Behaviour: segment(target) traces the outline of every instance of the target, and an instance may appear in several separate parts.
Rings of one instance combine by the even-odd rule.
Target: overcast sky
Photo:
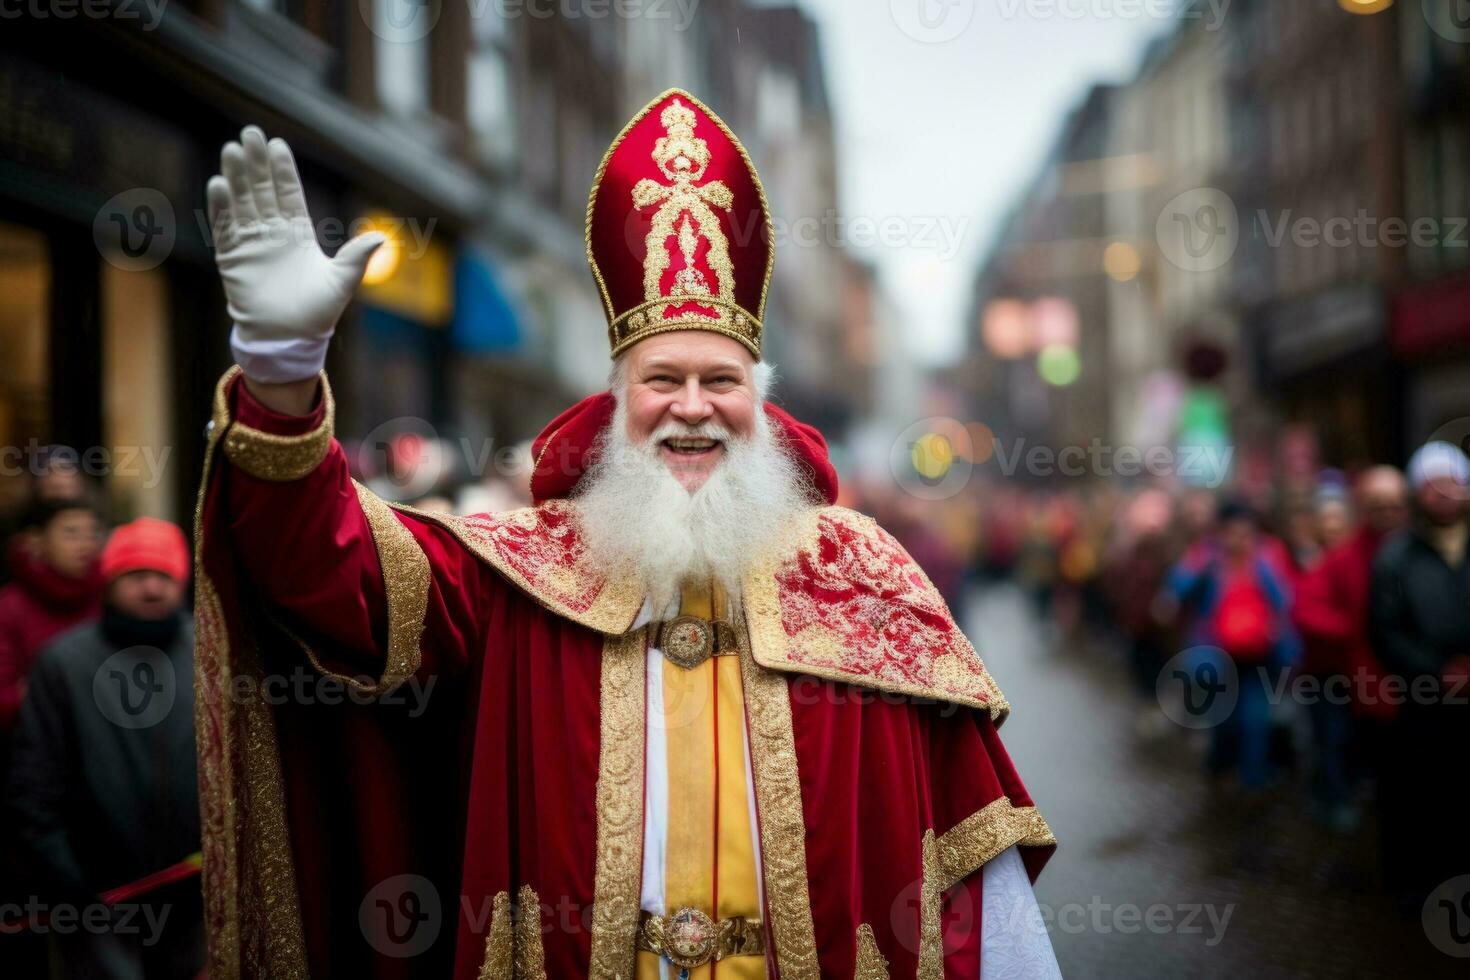
[[[917,357],[927,362],[941,361],[958,349],[964,303],[975,270],[1009,205],[1031,177],[1069,111],[1095,82],[1130,79],[1149,40],[1170,28],[1169,0],[800,0],[821,23],[828,82],[837,118],[841,206],[851,249],[878,264],[888,291],[915,333]],[[889,244],[857,242],[864,232]]]

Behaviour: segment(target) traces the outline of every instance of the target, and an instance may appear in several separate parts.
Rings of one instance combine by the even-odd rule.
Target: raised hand
[[[329,259],[318,244],[291,149],[280,137],[267,142],[261,128],[246,126],[239,142],[230,141],[221,149],[221,175],[212,176],[207,185],[208,210],[215,244],[215,254],[234,325],[230,346],[249,380],[273,385],[310,380],[322,369],[329,340],[374,251],[386,238],[376,231],[354,237]]]

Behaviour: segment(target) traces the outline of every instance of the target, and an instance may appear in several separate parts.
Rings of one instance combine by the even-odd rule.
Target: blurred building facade
[[[1108,156],[1115,152],[1120,92],[1111,86],[1095,86],[1063,125],[1062,131],[1033,182],[1009,216],[978,276],[966,353],[951,379],[968,391],[978,416],[1004,439],[1061,447],[1086,445],[1110,438],[1110,313],[1104,254],[1109,244],[1107,208],[1112,177]]]
[[[1434,15],[1434,5],[1396,4],[1374,14],[1352,14],[1335,0],[1237,0],[1218,24],[1184,6],[1176,28],[1150,46],[1133,80],[1115,89],[1095,87],[1063,125],[1056,148],[1039,169],[976,275],[969,348],[959,374],[980,414],[1060,449],[1097,430],[1114,445],[1171,445],[1204,391],[1242,458],[1269,453],[1284,424],[1309,427],[1323,462],[1343,466],[1395,459],[1445,421],[1470,416],[1470,260],[1467,98],[1470,73],[1470,32]],[[1037,361],[1036,298],[1061,295],[1078,310],[1081,375],[1068,387],[1047,386]],[[1221,262],[1194,262],[1162,246],[1170,216],[1213,217],[1218,204],[1239,235]],[[1097,402],[1086,395],[1090,365],[1105,395]],[[1101,118],[1102,139],[1082,140],[1090,117]],[[1096,295],[1076,285],[1094,280],[1104,285]],[[1060,270],[1069,285],[1047,280]]]
[[[168,449],[166,476],[113,466],[98,470],[118,513],[183,517],[197,482],[210,386],[228,361],[228,324],[202,211],[204,182],[217,170],[217,149],[250,121],[293,144],[322,240],[330,252],[351,233],[378,226],[394,238],[340,328],[328,362],[339,404],[339,430],[363,476],[387,478],[384,490],[410,496],[429,488],[394,478],[394,440],[404,431],[439,436],[457,450],[449,468],[474,479],[500,448],[528,438],[571,400],[604,384],[608,368],[603,318],[585,261],[583,226],[588,190],[601,154],[632,111],[674,84],[698,93],[740,133],[761,171],[777,222],[777,263],[767,315],[770,357],[781,365],[785,400],[830,425],[843,423],[868,399],[871,366],[847,340],[849,267],[838,241],[790,239],[796,219],[836,214],[837,171],[820,42],[814,22],[794,7],[711,0],[694,7],[654,4],[623,17],[603,8],[306,0],[175,0],[154,24],[139,17],[7,18],[0,51],[0,356],[15,367],[0,385],[0,443]]]

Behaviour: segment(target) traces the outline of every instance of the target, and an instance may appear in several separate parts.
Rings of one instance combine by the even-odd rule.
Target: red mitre
[[[583,475],[595,461],[599,446],[598,435],[612,421],[616,402],[611,392],[602,392],[586,398],[563,412],[550,422],[532,443],[532,456],[535,462],[531,480],[531,491],[535,503],[569,496]],[[808,476],[816,496],[829,505],[837,501],[838,475],[829,458],[825,439],[815,427],[800,422],[780,408],[766,401],[764,409],[775,433]]]
[[[589,262],[603,300],[613,357],[643,337],[675,329],[701,329],[720,333],[741,342],[759,359],[765,299],[774,255],[769,209],[756,170],[736,137],[714,113],[686,91],[669,89],[638,112],[611,144],[597,171],[588,204],[586,238]]]

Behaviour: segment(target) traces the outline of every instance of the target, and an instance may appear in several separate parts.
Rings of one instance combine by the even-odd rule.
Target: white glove
[[[208,208],[215,244],[215,255],[234,325],[230,341],[235,360],[250,378],[263,384],[296,381],[314,377],[323,367],[330,338],[374,251],[386,238],[376,231],[356,236],[341,247],[335,257],[329,259],[318,245],[291,150],[282,138],[267,141],[261,129],[249,125],[241,132],[241,142],[228,142],[221,151],[221,175],[212,176],[207,185]]]

